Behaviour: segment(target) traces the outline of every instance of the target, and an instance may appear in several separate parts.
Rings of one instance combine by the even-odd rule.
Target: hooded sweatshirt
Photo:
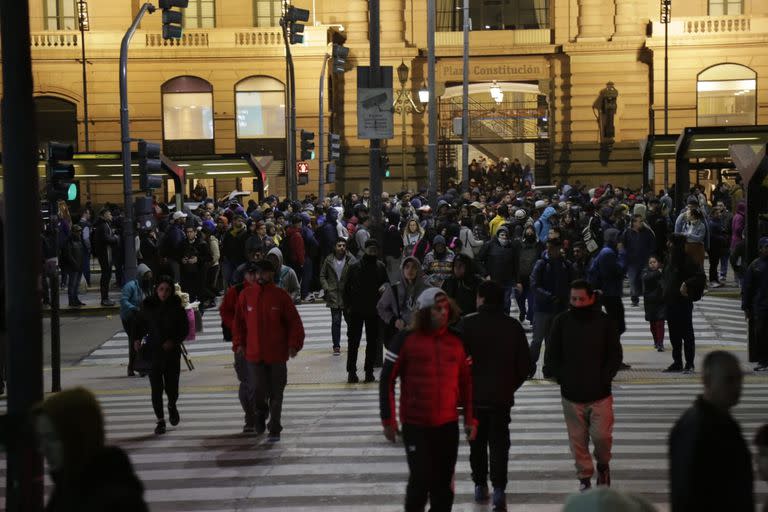
[[[419,296],[428,286],[424,280],[424,275],[417,257],[409,256],[402,261],[400,268],[400,280],[396,283],[389,286],[384,292],[377,304],[377,309],[379,317],[387,324],[392,327],[397,319],[402,319],[406,324],[410,324],[413,312],[417,310],[416,301]],[[403,273],[404,265],[409,262],[413,262],[418,268],[417,275],[413,281],[407,281]]]
[[[273,255],[278,258],[279,264],[275,274],[275,284],[280,288],[288,292],[294,300],[294,302],[300,297],[301,289],[297,276],[294,270],[288,266],[284,264],[282,252],[277,246],[269,251],[267,255]]]
[[[534,224],[534,229],[536,233],[537,237],[539,241],[547,241],[549,231],[551,226],[549,221],[550,217],[556,213],[555,207],[549,206],[544,211],[538,220]]]
[[[141,286],[144,276],[151,270],[146,264],[140,264],[137,268],[137,278],[130,281],[123,286],[120,302],[120,317],[126,321],[132,312],[138,312],[145,297],[144,291]]]

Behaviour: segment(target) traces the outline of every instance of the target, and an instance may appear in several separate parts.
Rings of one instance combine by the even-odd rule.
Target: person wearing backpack
[[[378,315],[385,325],[387,333],[384,339],[386,347],[393,335],[406,329],[411,322],[413,313],[416,309],[416,300],[421,293],[428,288],[419,261],[414,257],[410,256],[403,259],[400,272],[400,278],[395,282],[390,284],[384,291],[376,306]]]

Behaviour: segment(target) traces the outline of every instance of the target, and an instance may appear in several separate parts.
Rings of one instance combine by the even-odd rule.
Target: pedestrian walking
[[[743,377],[738,359],[727,351],[712,351],[704,358],[702,377],[704,391],[674,425],[669,436],[670,498],[672,512],[683,512],[709,510],[726,510],[736,512],[753,512],[755,508],[753,489],[752,457],[739,425],[729,412],[740,400]]]
[[[508,480],[508,454],[510,446],[510,411],[514,404],[514,395],[530,374],[532,364],[526,335],[521,323],[503,312],[504,288],[494,281],[484,281],[478,286],[476,298],[478,312],[466,316],[460,321],[458,329],[461,333],[468,356],[472,358],[473,410],[478,421],[477,438],[471,442],[470,460],[475,491],[474,498],[476,503],[485,503],[489,497],[488,480],[489,458],[490,453],[490,478],[493,490],[492,501],[493,511],[507,511],[505,492]]]
[[[331,313],[331,330],[333,355],[339,356],[341,352],[340,346],[341,338],[341,326],[344,309],[344,290],[348,277],[351,264],[355,261],[353,256],[347,253],[347,241],[343,238],[337,237],[333,253],[328,255],[323,262],[320,272],[320,281],[324,294],[325,303]]]
[[[302,321],[291,297],[283,290],[277,287],[274,281],[275,267],[268,259],[256,262],[256,283],[244,289],[239,295],[233,326],[233,345],[235,352],[245,356],[249,401],[255,406],[254,433],[261,434],[268,430],[268,442],[280,442],[282,427],[281,418],[284,389],[287,383],[287,360],[296,356],[303,346],[305,333]]]
[[[423,263],[423,268],[427,281],[431,286],[440,287],[445,280],[451,275],[452,264],[455,257],[455,253],[447,247],[445,238],[441,235],[436,235],[432,241],[432,250],[425,255]]]
[[[417,258],[410,256],[403,259],[400,272],[400,279],[386,287],[377,304],[377,314],[385,326],[386,333],[384,337],[384,343],[387,348],[391,339],[395,334],[406,329],[410,324],[416,309],[417,300],[421,293],[428,288],[419,262]]]
[[[530,285],[530,277],[536,263],[539,259],[540,253],[534,230],[532,226],[528,226],[524,229],[522,239],[520,243],[520,250],[518,276],[520,286],[515,289],[516,302],[518,306],[519,313],[518,320],[522,323],[526,319],[531,323],[533,322],[535,305],[534,302],[534,293]]]
[[[642,272],[643,296],[643,301],[645,318],[649,323],[655,349],[659,352],[664,352],[664,346],[663,345],[665,330],[666,308],[664,303],[663,274],[662,264],[656,256],[651,256],[648,261],[647,268]]]
[[[152,295],[153,289],[153,273],[147,265],[143,264],[139,264],[137,268],[137,277],[124,285],[121,292],[120,307],[120,318],[124,331],[128,337],[128,348],[129,356],[127,372],[127,376],[131,377],[135,375],[135,362],[137,353],[132,344],[138,337],[135,332],[139,320],[139,316],[144,299]],[[142,369],[139,373],[143,376],[146,370]]]
[[[104,418],[98,402],[92,393],[83,388],[73,388],[52,395],[33,411],[34,426],[41,451],[45,457],[53,486],[46,508],[46,512],[99,512],[103,511],[126,512],[145,512],[149,510],[144,500],[144,487],[134,471],[128,455],[120,448],[115,446],[106,446]]]
[[[157,420],[155,434],[165,434],[166,424],[164,419],[163,392],[167,395],[169,419],[172,426],[178,425],[180,418],[177,406],[179,391],[181,344],[187,336],[189,331],[188,319],[179,296],[174,293],[175,284],[172,278],[168,275],[157,278],[155,293],[143,301],[134,337],[134,350],[150,362],[149,378],[151,387],[152,404]]]
[[[357,375],[357,357],[363,329],[365,326],[366,346],[364,367],[365,377],[365,382],[375,382],[374,367],[377,353],[380,349],[379,340],[379,319],[377,311],[377,306],[382,288],[388,281],[385,265],[379,259],[379,245],[375,238],[366,239],[363,257],[351,264],[348,277],[344,289],[343,302],[346,312],[348,343],[347,365],[348,383],[356,383],[360,381]]]
[[[464,403],[464,422],[468,440],[475,440],[478,422],[474,419],[471,369],[471,359],[466,355],[461,338],[447,327],[458,319],[458,309],[440,288],[428,288],[418,298],[418,308],[410,328],[396,336],[386,353],[380,384],[380,411],[386,439],[394,443],[397,437],[398,423],[395,411],[395,382],[400,377],[400,420],[409,469],[409,478],[406,491],[405,512],[423,511],[428,501],[434,511],[451,511],[454,499],[453,482],[458,451],[459,434],[457,406]]]
[[[463,253],[459,253],[454,260],[451,276],[443,282],[442,288],[451,299],[455,301],[463,315],[474,313],[477,309],[476,300],[478,287],[482,281],[482,277],[476,274],[472,259]]]
[[[744,285],[742,289],[742,310],[744,311],[746,320],[751,323],[754,333],[753,341],[749,348],[749,360],[758,362],[755,371],[768,371],[768,237],[762,237],[759,241],[759,257],[751,263],[747,269],[744,279]]]
[[[504,289],[504,303],[503,307],[506,314],[510,314],[511,304],[516,288],[523,286],[519,283],[520,250],[521,246],[519,240],[513,239],[507,227],[503,226],[496,230],[495,238],[484,245],[479,252],[477,259],[485,268],[487,276],[501,285]]]
[[[631,302],[632,306],[639,306],[639,298],[643,291],[642,284],[642,273],[645,266],[647,265],[648,259],[653,252],[656,244],[654,232],[646,225],[642,215],[634,215],[632,219],[631,227],[624,232],[623,239],[623,247],[626,254],[626,273],[629,280]]]
[[[622,349],[614,320],[596,305],[597,294],[586,280],[576,280],[570,286],[570,310],[557,316],[553,322],[545,356],[545,365],[560,387],[564,415],[569,437],[569,446],[575,462],[580,492],[591,488],[591,479],[594,474],[594,466],[589,450],[589,439],[594,443],[594,453],[597,464],[597,486],[610,486],[610,466],[613,437],[614,413],[611,386],[622,360]]]
[[[243,281],[228,288],[219,310],[222,323],[222,330],[224,341],[233,342],[233,333],[234,323],[239,297],[242,291],[256,282],[258,270],[256,262],[250,262],[244,263],[243,274]],[[256,408],[248,389],[247,368],[244,352],[238,351],[236,346],[232,342],[232,348],[234,356],[234,369],[239,382],[238,397],[244,412],[244,420],[243,433],[251,433],[255,431]]]

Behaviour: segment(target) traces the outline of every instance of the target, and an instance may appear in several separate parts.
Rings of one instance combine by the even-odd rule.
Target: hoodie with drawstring
[[[141,286],[145,275],[151,271],[149,267],[143,263],[137,266],[137,278],[130,281],[123,286],[120,302],[120,318],[126,321],[132,313],[138,313],[141,307],[143,301],[151,290],[146,290]]]
[[[411,256],[404,258],[400,266],[400,278],[398,282],[387,287],[376,305],[379,317],[390,327],[394,327],[396,320],[401,319],[408,325],[411,321],[413,312],[416,310],[416,300],[421,293],[429,287],[425,281],[421,265],[417,258]],[[418,269],[416,277],[413,281],[406,281],[403,270],[408,261],[414,263]]]
[[[285,290],[294,300],[295,303],[300,299],[301,291],[300,285],[296,274],[294,270],[288,266],[284,264],[283,255],[280,249],[276,247],[269,251],[267,255],[273,255],[277,257],[279,264],[275,274],[275,284],[280,288]]]

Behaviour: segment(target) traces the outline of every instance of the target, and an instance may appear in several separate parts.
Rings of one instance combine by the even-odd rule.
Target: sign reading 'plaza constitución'
[[[511,81],[541,79],[547,78],[549,73],[548,64],[545,58],[528,59],[511,59],[483,58],[470,61],[469,76],[470,81],[475,80],[507,80]],[[462,81],[463,67],[461,60],[457,59],[441,59],[437,64],[437,80],[443,82]]]

